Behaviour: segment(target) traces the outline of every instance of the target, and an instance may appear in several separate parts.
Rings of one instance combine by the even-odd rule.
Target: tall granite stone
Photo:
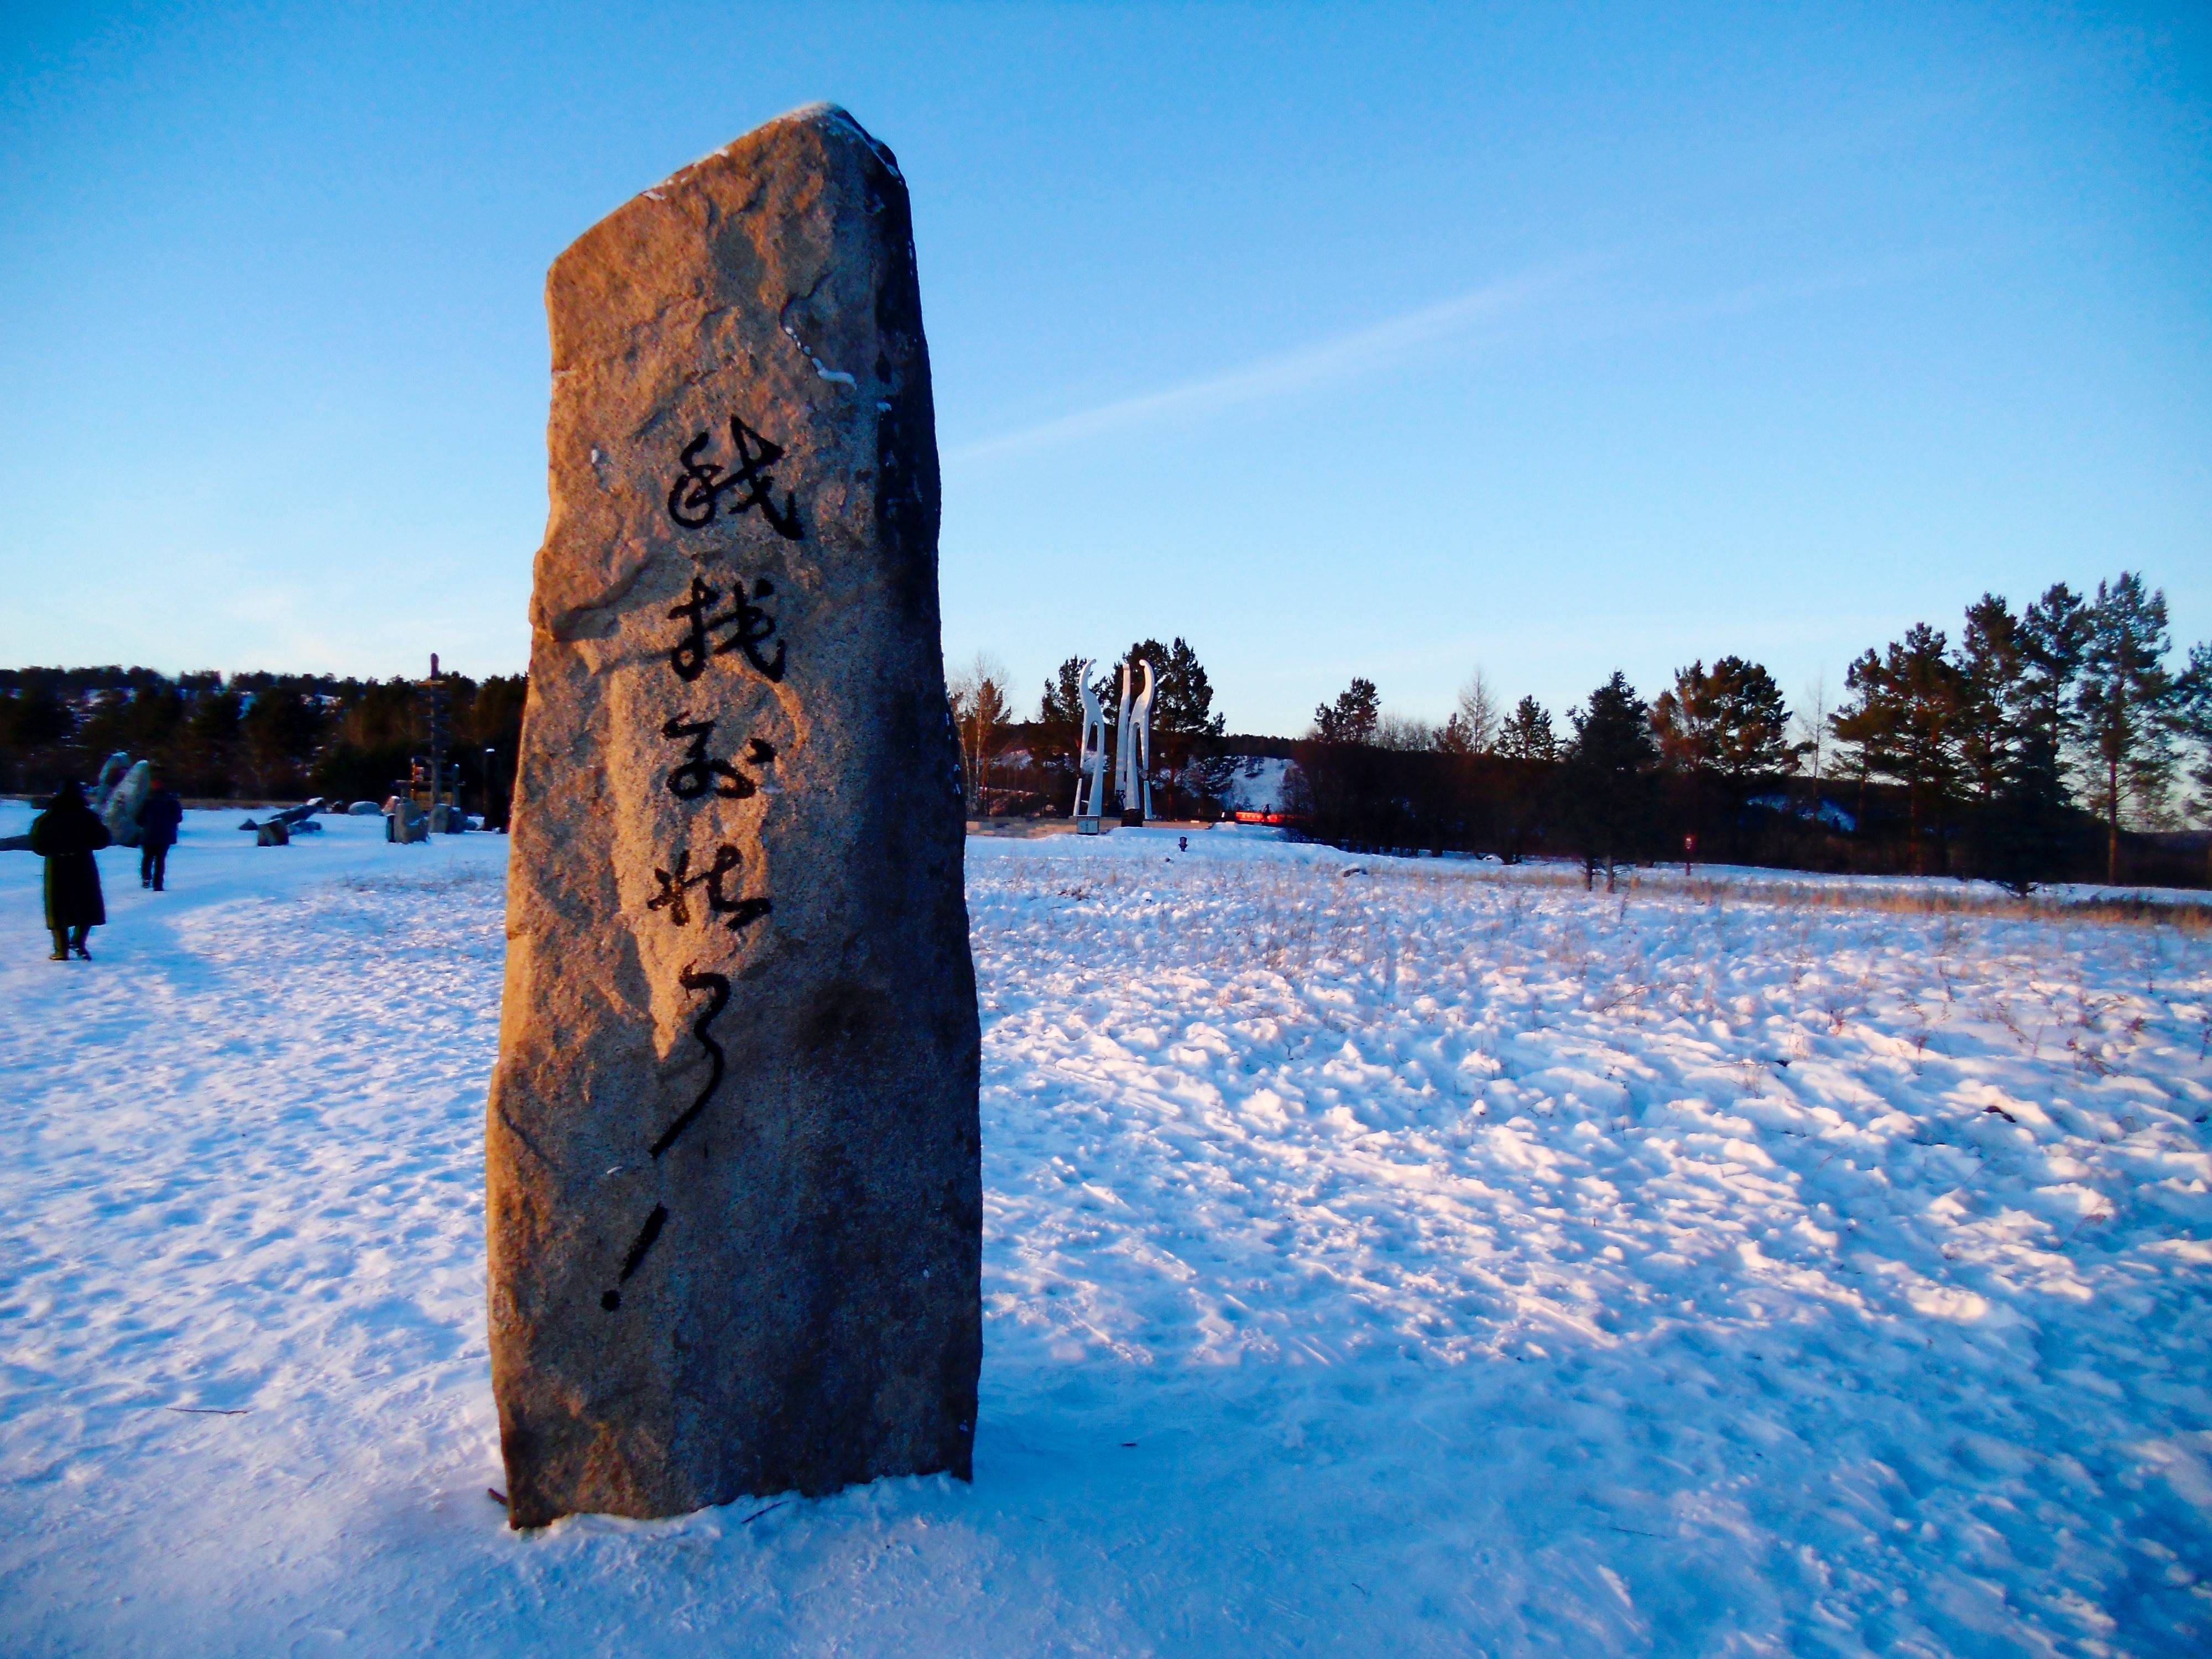
[[[981,1346],[978,1019],[964,902],[960,771],[942,672],[936,561],[939,480],[907,192],[893,157],[841,110],[817,106],[770,123],[629,202],[582,235],[551,268],[550,522],[535,567],[532,655],[512,838],[505,1004],[487,1134],[491,1355],[514,1524],[530,1527],[580,1510],[653,1517],[768,1492],[821,1492],[888,1474],[969,1471]]]

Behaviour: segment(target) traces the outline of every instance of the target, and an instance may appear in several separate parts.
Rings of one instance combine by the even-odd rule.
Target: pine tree
[[[2092,787],[2094,804],[2107,827],[2107,882],[2117,881],[2118,840],[2123,811],[2154,823],[2171,781],[2175,758],[2171,736],[2176,696],[2175,682],[2163,664],[2170,647],[2166,601],[2162,592],[2147,590],[2139,574],[2124,573],[2112,583],[2100,582],[2097,597],[2087,611],[2087,630],[2077,702],[2087,741],[2097,767]]]
[[[2087,641],[2089,621],[2086,603],[2063,583],[2057,583],[2026,610],[2018,631],[2022,667],[2014,712],[2024,769],[2046,770],[2055,787],[2063,790],[2068,753],[2076,739],[2078,726],[2075,690]]]
[[[1861,783],[1861,816],[1864,823],[1866,780],[1877,775],[1902,783],[1907,792],[1910,860],[1915,872],[1925,872],[1924,823],[1940,830],[1958,773],[1954,731],[1959,697],[1958,672],[1947,657],[1945,635],[1923,623],[1913,626],[1902,641],[1891,642],[1881,655],[1869,650],[1847,670],[1846,685],[1855,699],[1832,719],[1832,729],[1848,750]]]
[[[2003,598],[1988,593],[1969,609],[1954,661],[1958,674],[1958,702],[1954,726],[1960,762],[1972,800],[1976,862],[1981,872],[2024,894],[2064,860],[2069,827],[2061,763],[2068,723],[2064,691],[2078,665],[2079,602],[2060,584],[2016,617]]]
[[[1944,635],[1922,623],[1909,630],[1901,647],[1891,647],[1889,676],[1899,703],[1893,774],[1906,786],[1916,867],[1925,867],[1921,848],[1923,824],[1931,818],[1939,830],[1959,773],[1954,733],[1959,698],[1959,676],[1947,656]]]
[[[1720,659],[1708,672],[1700,661],[1677,672],[1674,687],[1662,692],[1651,708],[1651,721],[1663,763],[1689,780],[1692,826],[1702,830],[1701,808],[1706,778],[1716,778],[1725,796],[1731,822],[1739,813],[1754,781],[1787,770],[1801,750],[1790,738],[1790,714],[1778,686],[1764,666],[1734,655]]]
[[[1790,738],[1791,716],[1778,686],[1763,665],[1733,655],[1718,659],[1712,671],[1715,765],[1734,796],[1740,799],[1754,781],[1788,771],[1796,763],[1802,748]]]
[[[1674,686],[1662,692],[1652,707],[1652,722],[1664,764],[1695,781],[1712,768],[1716,757],[1717,714],[1716,689],[1701,660],[1676,671]]]
[[[1048,726],[1072,723],[1079,727],[1084,717],[1080,695],[1082,659],[1073,656],[1063,660],[1053,677],[1043,684],[1038,723]]]
[[[1676,671],[1674,685],[1662,692],[1652,706],[1650,720],[1662,764],[1687,781],[1689,799],[1689,818],[1693,835],[1704,833],[1704,797],[1705,779],[1714,770],[1718,751],[1719,699],[1716,677],[1707,674],[1701,659]]]
[[[1966,611],[1965,627],[1954,659],[1957,673],[1957,699],[1953,726],[1960,764],[1972,799],[1986,811],[2010,781],[2016,765],[2019,730],[2014,716],[2026,665],[2019,620],[2002,596],[1986,593]]]
[[[1501,726],[1496,752],[1510,759],[1523,762],[1552,762],[1557,758],[1558,744],[1551,715],[1533,696],[1523,696]]]
[[[2189,775],[2197,793],[2190,804],[2191,812],[2199,819],[2212,818],[2212,642],[2198,644],[2191,648],[2185,670],[2176,684],[2178,727],[2195,743],[2197,750]]]
[[[1830,716],[1830,730],[1840,752],[1841,769],[1858,784],[1857,821],[1863,830],[1869,823],[1868,791],[1870,780],[1887,755],[1895,706],[1886,692],[1881,656],[1870,649],[1848,665],[1844,678],[1847,702]]]
[[[1316,707],[1312,733],[1321,742],[1334,744],[1366,744],[1373,738],[1380,716],[1379,693],[1373,681],[1356,676],[1345,691],[1340,693],[1334,704],[1323,704]]]
[[[1633,856],[1650,833],[1649,774],[1660,758],[1649,708],[1618,670],[1571,716],[1577,731],[1566,759],[1565,782],[1570,814],[1584,860],[1586,886],[1593,884],[1595,869],[1602,862],[1613,891],[1616,862]]]
[[[1207,674],[1191,647],[1179,635],[1162,653],[1155,641],[1143,647],[1154,665],[1157,678],[1152,716],[1153,730],[1164,737],[1170,747],[1162,750],[1175,758],[1186,755],[1193,745],[1206,738],[1220,737],[1224,730],[1224,717],[1212,709],[1213,691]]]

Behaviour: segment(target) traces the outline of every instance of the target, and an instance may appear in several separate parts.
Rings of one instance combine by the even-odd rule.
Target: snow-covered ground
[[[33,857],[0,853],[0,1652],[118,1653],[2193,1653],[2212,1650],[2212,936],[2197,927],[1887,908],[1810,884],[1642,883],[1609,897],[1537,871],[1358,858],[1233,830],[970,841],[970,897],[984,1009],[987,1349],[975,1485],[928,1479],[643,1525],[580,1517],[528,1537],[505,1530],[483,1334],[479,1112],[496,1034],[504,842],[483,836],[387,848],[378,820],[339,821],[287,848],[254,848],[232,814],[193,814],[163,896],[140,892],[131,852],[102,854],[112,915],[88,964],[46,962]]]

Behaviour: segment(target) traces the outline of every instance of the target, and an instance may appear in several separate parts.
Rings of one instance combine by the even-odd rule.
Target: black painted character
[[[670,1149],[710,1103],[723,1081],[726,1067],[725,1051],[711,1034],[711,1024],[729,1004],[731,982],[724,975],[693,969],[680,975],[680,982],[685,989],[708,993],[708,1005],[694,1019],[691,1029],[709,1063],[709,1076],[690,1104],[649,1147],[650,1156],[656,1160]]]
[[[691,1103],[649,1147],[650,1157],[657,1160],[672,1147],[711,1102],[725,1078],[726,1055],[710,1031],[713,1023],[730,1000],[731,985],[727,976],[694,968],[681,974],[679,981],[686,990],[706,992],[708,1000],[692,1022],[691,1030],[709,1064],[708,1077]],[[610,1313],[620,1310],[623,1298],[620,1288],[637,1273],[665,1228],[670,1213],[665,1205],[656,1202],[626,1253],[615,1286],[602,1292],[600,1306]]]
[[[781,512],[773,501],[774,481],[766,470],[784,455],[785,450],[732,415],[727,423],[738,464],[726,474],[721,464],[700,458],[711,441],[711,433],[701,432],[681,452],[683,475],[672,486],[666,500],[669,514],[679,526],[699,529],[712,521],[730,491],[740,492],[726,504],[726,516],[735,517],[757,507],[763,519],[786,540],[803,538],[792,493],[787,491]]]
[[[678,677],[688,683],[699,678],[711,655],[738,651],[769,682],[781,683],[787,665],[785,642],[777,640],[773,657],[763,654],[762,645],[776,633],[778,623],[757,602],[774,596],[775,586],[765,577],[756,579],[748,599],[741,580],[733,593],[732,608],[719,617],[708,615],[722,595],[695,574],[688,597],[666,614],[672,619],[687,623],[686,633],[670,650],[670,664]],[[732,631],[719,641],[711,637],[715,631],[726,628]]]
[[[717,721],[688,721],[678,716],[663,723],[663,736],[675,741],[688,741],[686,761],[672,769],[665,782],[670,792],[684,801],[696,800],[710,791],[725,799],[744,799],[757,793],[757,781],[728,763],[712,758],[707,751]],[[750,738],[745,759],[756,767],[772,763],[777,753],[773,744],[757,738]]]
[[[678,852],[673,872],[655,868],[653,873],[659,890],[647,903],[648,911],[669,910],[671,921],[678,927],[689,925],[692,913],[686,890],[704,885],[706,890],[708,917],[728,915],[731,930],[739,931],[771,913],[773,907],[769,897],[728,896],[723,890],[723,880],[739,867],[743,857],[736,848],[725,844],[720,846],[708,869],[696,873],[690,872],[689,848]]]

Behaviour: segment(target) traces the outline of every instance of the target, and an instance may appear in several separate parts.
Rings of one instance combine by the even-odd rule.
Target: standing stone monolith
[[[505,1000],[487,1132],[490,1347],[513,1524],[535,1526],[574,1510],[656,1517],[770,1492],[821,1492],[889,1474],[969,1471],[981,1349],[978,1019],[963,890],[961,774],[942,672],[937,574],[939,472],[908,196],[893,156],[841,110],[823,106],[772,121],[627,204],[576,240],[551,268],[550,521],[535,568],[530,683],[512,822]]]

